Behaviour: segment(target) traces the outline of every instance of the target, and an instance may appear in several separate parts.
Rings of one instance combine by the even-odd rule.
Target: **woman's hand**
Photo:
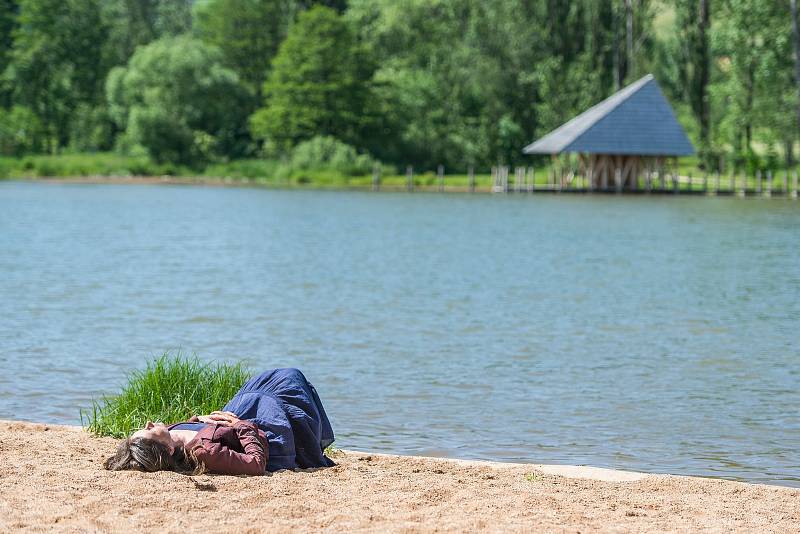
[[[198,418],[201,422],[217,424],[223,426],[233,426],[240,420],[237,415],[231,412],[215,411],[210,414],[205,416],[199,416]]]

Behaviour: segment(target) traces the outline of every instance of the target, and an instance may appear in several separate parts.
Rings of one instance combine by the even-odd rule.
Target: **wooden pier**
[[[406,167],[402,185],[394,180],[389,184],[384,184],[378,167],[372,172],[371,191],[433,192],[444,193],[479,193],[535,195],[543,193],[609,194],[620,195],[658,195],[729,196],[798,199],[798,170],[774,172],[770,170],[761,170],[754,173],[705,173],[698,175],[679,173],[669,166],[652,167],[644,166],[625,174],[617,167],[613,175],[593,176],[594,167],[567,170],[552,167],[545,170],[540,168],[537,176],[534,167],[514,167],[499,165],[491,168],[489,176],[483,175],[480,180],[473,167],[469,167],[466,177],[462,175],[457,179],[451,176],[449,182],[443,165],[439,165],[434,172],[416,173],[412,166]]]

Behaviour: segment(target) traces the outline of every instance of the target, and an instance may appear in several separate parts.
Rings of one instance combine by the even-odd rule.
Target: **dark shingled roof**
[[[589,109],[540,139],[524,148],[524,154],[555,154],[565,152],[577,152],[603,154],[635,155],[687,156],[694,153],[694,149],[684,130],[676,119],[671,107],[662,93],[653,76],[649,74]]]

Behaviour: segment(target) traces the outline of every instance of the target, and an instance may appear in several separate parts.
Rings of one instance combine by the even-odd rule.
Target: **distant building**
[[[665,98],[653,76],[649,74],[572,119],[547,135],[524,148],[524,154],[549,154],[555,156],[561,154],[578,154],[578,170],[573,169],[566,177],[562,171],[562,181],[571,181],[577,173],[586,177],[588,187],[602,189],[612,188],[637,189],[638,178],[644,170],[662,173],[667,158],[692,155],[695,151],[683,128],[678,122],[670,105]]]

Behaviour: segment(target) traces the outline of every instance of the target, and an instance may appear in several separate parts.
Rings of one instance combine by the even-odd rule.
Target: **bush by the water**
[[[94,400],[90,408],[81,411],[82,424],[94,435],[124,437],[143,426],[148,420],[168,423],[185,420],[193,415],[206,414],[222,408],[250,377],[250,372],[240,363],[233,364],[200,362],[196,357],[186,357],[180,354],[167,353],[147,363],[146,369],[131,371],[127,377],[127,382],[119,394]]]
[[[378,162],[366,154],[360,154],[354,147],[329,136],[316,136],[297,145],[292,152],[291,165],[293,171],[324,170],[331,170],[350,176],[369,174]]]
[[[19,156],[28,152],[41,150],[42,126],[38,117],[28,107],[14,106],[9,109],[0,108],[0,154],[8,156]]]
[[[221,154],[230,157],[242,156],[245,144],[243,127],[245,103],[250,96],[240,84],[237,74],[224,66],[221,51],[189,36],[178,36],[159,39],[136,49],[126,67],[117,66],[109,72],[106,88],[111,118],[124,133],[119,142],[122,147],[143,147],[153,160],[160,163],[168,162],[200,168]]]

